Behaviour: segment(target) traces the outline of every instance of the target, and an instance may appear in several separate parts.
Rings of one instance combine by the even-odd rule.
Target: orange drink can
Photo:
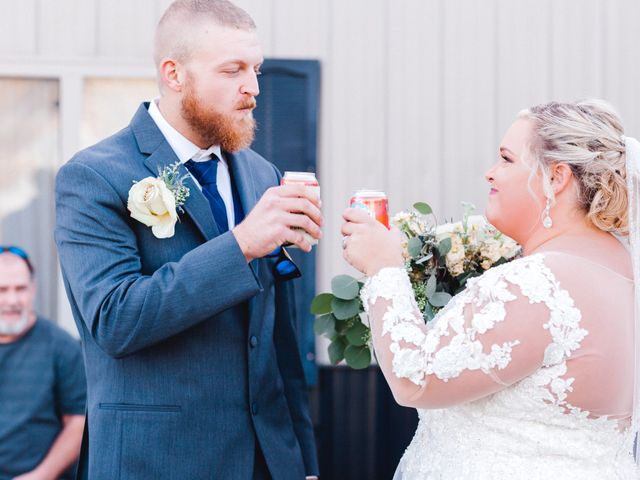
[[[350,199],[350,208],[359,208],[367,211],[372,218],[374,218],[381,223],[389,230],[389,225],[388,202],[387,196],[383,191],[371,190],[357,190]]]

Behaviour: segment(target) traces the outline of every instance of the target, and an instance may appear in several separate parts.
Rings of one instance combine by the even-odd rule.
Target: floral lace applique
[[[470,280],[466,290],[452,299],[428,326],[424,325],[405,272],[401,269],[386,269],[367,281],[361,295],[366,310],[370,311],[379,299],[388,300],[375,308],[385,308],[382,320],[372,324],[374,339],[386,334],[391,341],[392,356],[378,356],[392,362],[393,374],[424,386],[430,373],[444,380],[460,375],[465,369],[505,368],[511,361],[511,348],[526,348],[527,337],[508,339],[507,343],[482,349],[477,336],[492,329],[501,321],[512,321],[506,317],[505,305],[516,298],[526,298],[530,303],[545,304],[549,314],[536,325],[549,332],[550,338],[539,368],[528,376],[496,392],[478,399],[442,408],[418,409],[419,423],[415,436],[404,454],[394,480],[433,480],[447,478],[488,480],[507,478],[517,480],[560,478],[569,480],[638,479],[640,474],[632,456],[635,434],[631,427],[623,428],[617,420],[604,416],[593,418],[590,413],[566,402],[574,386],[574,379],[567,376],[567,360],[579,347],[588,332],[580,326],[582,314],[544,262],[545,254],[536,254],[493,268],[480,277]],[[444,348],[443,336],[452,339]]]
[[[543,328],[548,329],[553,340],[545,350],[543,367],[560,366],[547,372],[550,377],[546,383],[550,397],[546,400],[556,405],[563,405],[574,380],[559,378],[567,371],[564,362],[569,355],[578,348],[587,331],[579,328],[581,315],[568,293],[562,289],[551,272],[543,263],[543,255],[537,254],[491,269],[481,276],[469,280],[466,289],[454,297],[426,328],[414,299],[406,270],[399,268],[386,268],[367,280],[362,292],[362,299],[367,313],[378,298],[391,300],[383,316],[382,336],[390,334],[393,372],[399,378],[406,378],[420,386],[425,386],[425,377],[432,374],[444,381],[457,377],[465,370],[479,370],[489,374],[492,369],[505,369],[510,363],[512,349],[521,343],[519,338],[492,345],[487,350],[477,337],[494,328],[496,324],[505,320],[506,314],[505,304],[518,298],[508,288],[515,284],[531,303],[544,303],[551,313]],[[465,321],[464,309],[469,305],[473,306],[474,315]],[[441,339],[445,336],[452,336],[449,344],[441,347]]]

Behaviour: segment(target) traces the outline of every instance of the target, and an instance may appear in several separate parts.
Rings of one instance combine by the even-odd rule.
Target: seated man
[[[33,309],[35,291],[34,270],[25,252],[17,247],[0,247],[0,480],[71,479],[80,448],[84,424],[86,385],[80,344],[68,334],[52,323],[36,315]]]

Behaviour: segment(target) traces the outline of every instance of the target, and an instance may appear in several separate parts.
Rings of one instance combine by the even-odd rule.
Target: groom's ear
[[[572,179],[574,178],[573,173],[571,169],[567,164],[561,163],[557,163],[551,167],[551,175],[550,177],[551,185],[555,194],[557,195],[564,191],[570,184]]]
[[[184,74],[180,64],[171,58],[166,58],[161,63],[159,67],[159,74],[163,85],[173,91],[177,92],[181,92],[182,90],[184,79]]]

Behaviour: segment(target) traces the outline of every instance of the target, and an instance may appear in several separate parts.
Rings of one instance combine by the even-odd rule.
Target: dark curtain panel
[[[417,424],[417,414],[415,410],[397,405],[379,368],[374,366],[358,371],[345,367],[327,367],[319,367],[319,379],[317,387],[311,392],[311,402],[319,454],[321,478],[325,480],[390,480],[401,457],[412,438]]]
[[[318,108],[319,96],[320,68],[319,62],[312,60],[286,60],[266,59],[261,69],[260,86],[261,92],[257,100],[257,107],[254,113],[258,126],[256,137],[252,148],[277,166],[282,171],[297,171],[316,172]],[[308,255],[295,248],[289,248],[289,253],[304,275],[300,279],[293,280],[296,298],[297,328],[299,345],[307,382],[311,385],[316,385],[317,375],[315,363],[315,341],[313,329],[314,318],[308,309],[316,292],[316,247]]]

